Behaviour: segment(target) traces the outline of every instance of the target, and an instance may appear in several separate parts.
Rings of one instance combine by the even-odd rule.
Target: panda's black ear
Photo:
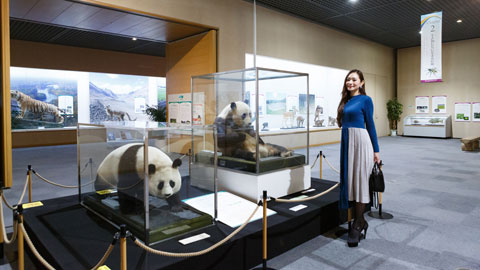
[[[148,170],[148,174],[150,175],[155,173],[156,169],[156,166],[153,164],[149,164]]]
[[[174,160],[172,166],[172,168],[176,168],[182,165],[182,161],[178,158]]]
[[[236,108],[237,107],[235,102],[232,102],[230,106],[232,110],[235,110]]]

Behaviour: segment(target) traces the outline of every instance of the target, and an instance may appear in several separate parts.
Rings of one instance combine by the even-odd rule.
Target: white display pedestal
[[[268,172],[260,174],[249,173],[218,167],[218,191],[228,191],[251,201],[256,202],[262,198],[263,194],[263,190],[267,190],[268,196],[277,198],[307,189],[311,187],[311,170],[309,165],[295,167],[282,169],[277,171]],[[213,190],[213,181],[214,171],[213,166],[202,166],[202,168],[195,168],[195,174],[190,176],[190,185],[209,190]]]
[[[269,172],[261,174],[250,174],[222,168],[218,168],[218,191],[225,190],[257,203],[262,198],[263,194],[263,190],[267,190],[267,195],[276,198],[284,196],[307,189],[311,187],[311,170],[309,165],[305,165],[303,166],[283,169],[278,171]]]

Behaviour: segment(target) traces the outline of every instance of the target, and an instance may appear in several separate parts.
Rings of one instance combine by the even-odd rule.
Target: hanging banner
[[[446,112],[446,108],[447,96],[443,95],[445,96],[432,96],[432,113],[437,114],[435,113],[441,114],[445,114]]]
[[[442,33],[442,12],[436,12],[421,16],[421,82],[425,83],[434,82],[442,82]]]

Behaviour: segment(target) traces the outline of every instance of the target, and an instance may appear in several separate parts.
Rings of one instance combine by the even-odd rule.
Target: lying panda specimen
[[[217,127],[218,137],[218,148],[222,153],[223,156],[229,156],[254,161],[256,160],[256,133],[251,124],[252,118],[252,114],[249,105],[241,101],[236,101],[226,106],[217,117],[215,120],[215,126]],[[278,156],[285,157],[292,156],[293,152],[281,146],[273,144],[265,143],[259,137],[259,149],[260,157]]]
[[[144,161],[143,156],[144,148],[142,143],[132,143],[121,146],[107,155],[98,168],[95,184],[96,191],[106,189],[117,188],[121,214],[139,214],[144,212],[143,198],[144,182]],[[148,146],[148,157],[149,161],[148,170],[148,187],[150,195],[166,199],[171,211],[178,212],[183,210],[181,202],[178,193],[181,187],[181,177],[178,168],[182,163],[180,159],[171,160],[166,154],[157,148]]]

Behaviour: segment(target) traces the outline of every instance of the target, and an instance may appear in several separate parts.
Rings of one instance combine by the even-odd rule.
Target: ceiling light
[[[462,21],[463,20],[459,19],[455,22],[460,23],[462,23]]]
[[[138,39],[135,37],[133,37],[132,40],[135,41]]]
[[[359,0],[349,0],[349,2],[354,3],[355,3]]]

